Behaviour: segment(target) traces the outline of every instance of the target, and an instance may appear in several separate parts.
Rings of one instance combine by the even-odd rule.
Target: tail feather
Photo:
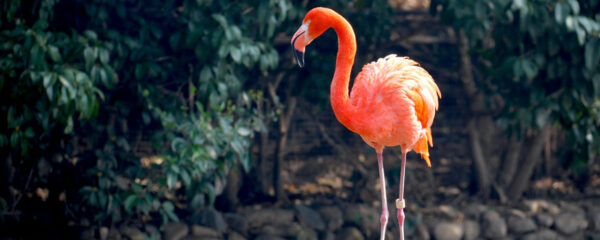
[[[430,131],[428,128],[428,133],[421,137],[416,144],[413,150],[421,155],[421,157],[425,160],[428,167],[431,167],[431,163],[429,158],[428,145],[427,146],[428,142],[432,145],[431,133],[430,135]]]

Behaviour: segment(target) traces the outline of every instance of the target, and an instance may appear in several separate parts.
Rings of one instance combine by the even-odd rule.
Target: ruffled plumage
[[[442,94],[429,73],[420,67],[418,63],[406,57],[399,57],[395,55],[389,55],[365,66],[356,78],[351,93],[350,100],[360,113],[353,119],[355,130],[366,142],[377,149],[386,146],[401,146],[403,151],[416,150],[430,165],[427,142],[433,147],[433,141],[430,128],[439,105],[438,99]]]

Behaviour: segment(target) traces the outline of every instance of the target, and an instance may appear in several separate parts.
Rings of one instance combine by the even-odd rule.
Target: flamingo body
[[[398,57],[394,55],[388,55],[364,66],[362,71],[357,75],[350,96],[348,92],[351,71],[356,53],[356,39],[351,25],[340,15],[331,9],[319,7],[311,10],[306,14],[302,25],[292,37],[291,42],[295,58],[300,66],[304,66],[304,55],[305,47],[329,28],[333,28],[336,32],[338,37],[338,51],[336,59],[336,66],[330,89],[330,98],[333,110],[338,121],[350,130],[360,135],[365,142],[376,150],[380,177],[382,207],[381,222],[381,239],[384,240],[388,217],[388,213],[382,152],[385,147],[400,146],[402,150],[402,159],[399,189],[399,199],[396,200],[397,212],[400,234],[400,239],[404,239],[403,225],[405,216],[403,210],[405,203],[403,199],[406,153],[412,150],[420,154],[430,167],[428,144],[433,146],[431,128],[441,93],[430,74],[416,62],[406,57]]]
[[[355,80],[350,97],[350,101],[357,109],[357,113],[353,119],[352,130],[361,136],[366,143],[375,148],[378,152],[382,151],[384,146],[401,146],[403,151],[415,150],[423,156],[429,167],[430,165],[427,141],[432,145],[431,128],[438,105],[439,90],[432,78],[427,71],[417,65],[418,63],[406,57],[398,57],[394,54],[365,65]]]

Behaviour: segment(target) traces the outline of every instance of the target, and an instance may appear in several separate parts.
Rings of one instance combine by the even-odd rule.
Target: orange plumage
[[[441,92],[428,72],[420,67],[418,63],[406,57],[398,57],[394,55],[389,55],[374,62],[365,65],[356,78],[350,97],[348,91],[351,71],[356,51],[356,40],[352,27],[341,15],[330,9],[318,7],[309,11],[305,17],[302,25],[292,37],[291,45],[296,59],[301,68],[304,64],[304,55],[305,47],[329,28],[333,28],[338,36],[338,51],[335,71],[331,85],[331,100],[332,108],[338,121],[350,130],[360,135],[367,144],[375,148],[377,154],[381,188],[382,209],[381,222],[381,239],[384,239],[388,215],[382,154],[384,147],[400,146],[403,152],[399,188],[399,198],[396,202],[398,210],[397,214],[400,230],[400,239],[404,239],[403,229],[404,215],[403,209],[405,205],[403,197],[406,153],[412,150],[420,154],[430,167],[428,145],[433,146],[431,129]]]

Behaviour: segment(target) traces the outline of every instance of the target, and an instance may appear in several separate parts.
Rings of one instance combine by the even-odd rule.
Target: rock
[[[179,240],[186,236],[187,235],[189,231],[189,227],[185,223],[181,222],[171,222],[164,226],[164,230],[165,238],[167,240]]]
[[[250,232],[256,235],[267,235],[285,237],[292,237],[297,235],[302,229],[302,228],[299,224],[294,222],[295,223],[286,223],[271,225],[271,224],[260,227],[259,228],[251,229]]]
[[[477,203],[471,203],[464,207],[463,212],[467,217],[478,219],[483,212],[487,210],[487,207],[484,205]]]
[[[509,231],[517,234],[521,234],[535,231],[537,228],[537,226],[534,221],[530,218],[512,215],[508,217],[508,219],[507,223]]]
[[[579,214],[585,215],[585,211],[579,206],[571,203],[565,202],[561,202],[560,205],[560,212],[569,212]]]
[[[144,228],[145,232],[149,234],[150,235],[151,235],[159,230],[153,225],[148,224],[144,226]]]
[[[180,240],[222,240],[222,238],[203,237],[200,237],[192,235],[188,235],[184,237]]]
[[[210,228],[215,229],[220,232],[224,232],[227,228],[227,224],[224,219],[222,214],[213,208],[207,208],[198,211],[192,218],[193,222],[199,225],[205,226]]]
[[[418,239],[431,239],[430,233],[429,232],[426,226],[422,224],[420,224],[416,226],[416,234],[415,238]],[[389,231],[385,234],[389,234],[392,233],[392,238],[389,238],[389,235],[388,238],[389,239],[394,239],[395,235],[397,234],[396,231]]]
[[[453,207],[449,205],[440,205],[438,208],[439,212],[440,212],[445,215],[446,218],[450,219],[454,219],[461,218],[463,217],[463,213],[462,213]]]
[[[522,237],[522,240],[556,240],[558,237],[557,233],[551,230],[547,229],[542,229],[542,230],[532,233],[530,233]]]
[[[585,219],[584,215],[572,212],[563,212],[555,217],[555,226],[557,230],[565,234],[569,235],[587,228],[588,224],[587,220]]]
[[[194,236],[208,238],[221,238],[221,233],[214,229],[207,227],[195,224],[193,225],[192,226],[192,235]]]
[[[322,233],[319,239],[326,240],[335,240],[336,238],[335,239],[335,234],[333,232],[327,231]]]
[[[594,226],[594,228],[596,231],[600,231],[600,211],[595,211],[597,212],[592,213],[592,218]]]
[[[489,238],[502,238],[506,236],[507,232],[507,228],[505,220],[501,217],[499,213],[493,210],[490,210],[483,213],[482,218],[483,226],[482,228],[486,230],[483,232],[483,236]]]
[[[246,240],[246,238],[240,234],[235,232],[232,232],[228,234],[227,239],[228,240]]]
[[[92,228],[87,228],[79,233],[79,239],[95,239],[95,230]]]
[[[559,207],[555,204],[545,200],[541,200],[539,199],[537,200],[528,200],[524,201],[525,206],[527,207],[530,212],[537,213],[543,211],[554,215],[559,213],[560,211]]]
[[[349,223],[354,224],[359,227],[362,233],[364,233],[367,237],[371,237],[374,234],[378,234],[380,230],[380,212],[373,207],[363,204],[348,204],[342,208],[343,214],[343,218],[345,223]],[[392,216],[390,213],[390,218]]]
[[[111,227],[108,234],[108,239],[113,240],[121,240],[122,238],[122,237],[118,229],[114,227]]]
[[[537,223],[541,226],[546,227],[550,227],[552,226],[554,222],[554,218],[550,215],[545,213],[538,213],[540,214],[536,214],[534,217]]]
[[[270,235],[260,235],[256,237],[255,240],[284,240],[286,239]]]
[[[466,220],[464,223],[464,239],[467,240],[473,240],[478,238],[480,234],[480,228],[479,223],[476,222],[471,220]]]
[[[302,228],[297,234],[295,239],[298,240],[319,240],[318,235],[316,231],[312,229],[308,228]]]
[[[246,234],[248,229],[248,223],[246,219],[247,218],[245,218],[239,214],[233,213],[225,213],[224,216],[226,222],[229,227],[230,228],[235,231],[244,234]]]
[[[281,224],[289,224],[293,222],[294,218],[294,212],[290,210],[285,209],[265,208],[264,209],[248,210],[243,213],[249,228],[255,228],[270,224],[272,225]]]
[[[444,223],[437,224],[434,228],[433,234],[435,239],[438,240],[458,240],[462,239],[463,235],[463,226],[459,224],[455,223],[447,222],[442,222]]]
[[[343,217],[342,212],[338,207],[334,206],[325,206],[327,207],[322,207],[318,209],[319,212],[325,223],[325,225],[328,231],[329,230],[334,231],[340,228],[343,224]]]
[[[100,239],[101,240],[107,240],[108,238],[109,232],[109,228],[107,227],[100,227],[99,231]]]
[[[138,229],[134,227],[131,227],[123,225],[120,229],[121,234],[125,236],[127,239],[136,240],[141,240],[147,237],[147,235]]]
[[[302,225],[315,229],[320,230],[324,230],[325,228],[325,224],[320,214],[316,211],[306,206],[298,204],[297,203],[294,207],[297,212],[297,215],[299,220]]]
[[[341,229],[337,234],[337,240],[364,240],[364,237],[358,229],[354,227],[348,227]]]

